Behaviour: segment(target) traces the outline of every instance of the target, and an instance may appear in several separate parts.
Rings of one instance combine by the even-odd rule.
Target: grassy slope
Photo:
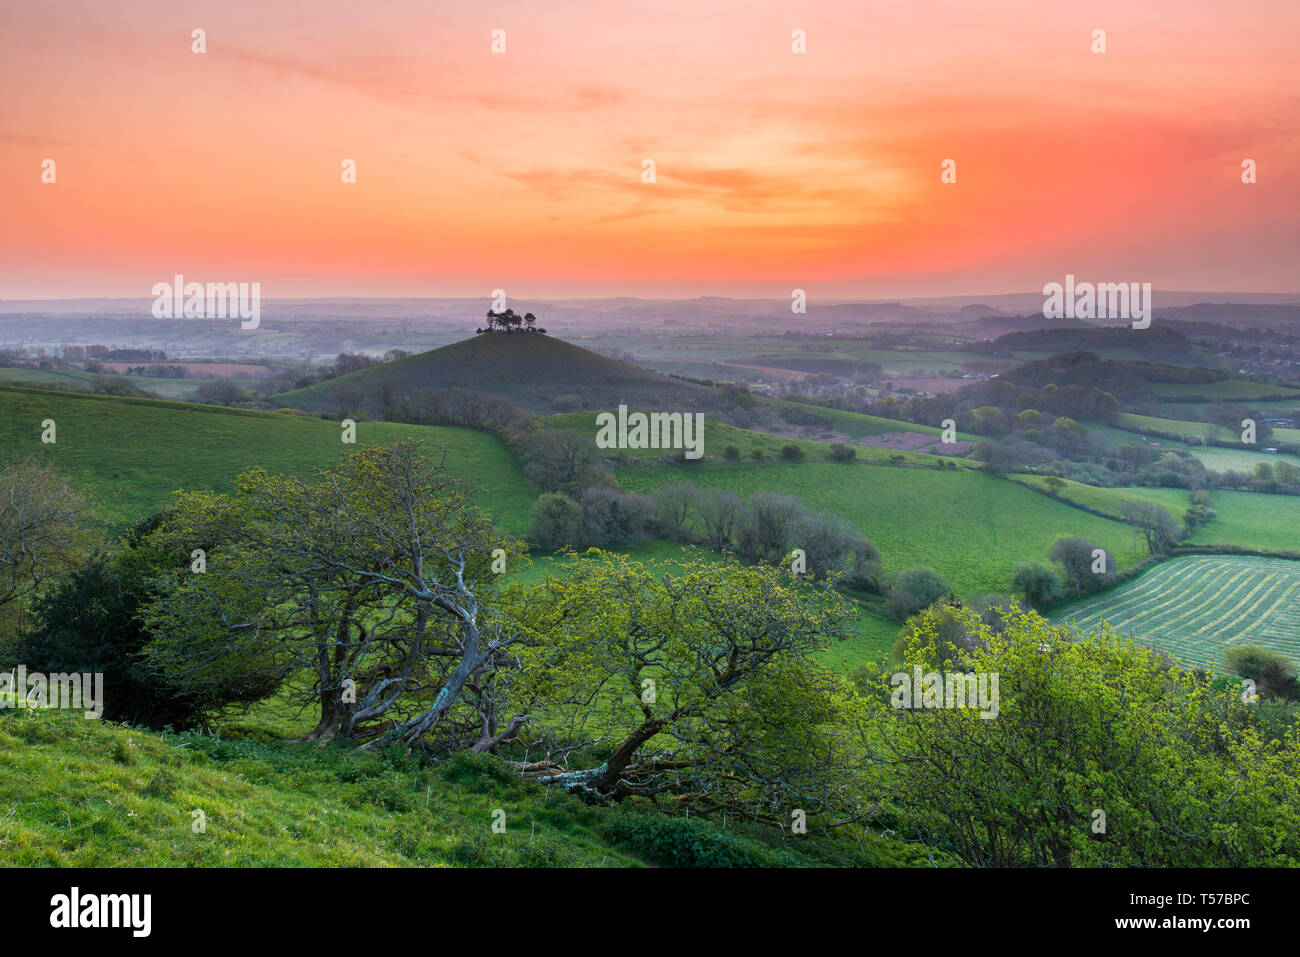
[[[339,423],[282,413],[255,413],[159,400],[111,398],[0,388],[0,446],[8,455],[37,452],[77,475],[97,497],[97,511],[109,529],[117,531],[163,504],[174,489],[223,488],[243,469],[257,465],[273,472],[302,473],[336,464],[344,451]],[[358,444],[389,443],[412,435],[428,445],[446,447],[448,467],[478,492],[476,500],[501,520],[503,530],[522,534],[535,494],[507,449],[491,435],[465,429],[361,422],[357,428]],[[44,446],[40,441],[42,419],[55,419],[58,443]]]
[[[1118,423],[1123,428],[1142,433],[1163,433],[1198,438],[1234,442],[1240,440],[1240,432],[1223,426],[1207,422],[1193,422],[1124,413],[1119,416]],[[1300,429],[1273,428],[1273,437],[1275,441],[1290,443],[1300,442]],[[1269,444],[1266,440],[1259,443],[1261,446]]]
[[[1097,487],[1067,479],[1065,487],[1058,493],[1060,498],[1103,512],[1118,519],[1123,517],[1122,506],[1124,502],[1148,502],[1166,507],[1175,518],[1181,518],[1182,512],[1189,503],[1186,490],[1153,489],[1140,487],[1118,488]],[[1045,477],[1026,474],[1015,475],[1015,480],[1041,488],[1045,488]],[[1164,494],[1169,492],[1178,492],[1176,496]]]
[[[10,866],[388,866],[471,864],[543,866],[612,866],[638,863],[631,855],[612,846],[601,832],[614,815],[498,773],[485,761],[421,772],[390,757],[279,743],[228,741],[200,735],[159,736],[61,712],[4,712],[0,719],[0,809],[0,859]],[[506,833],[491,833],[492,811],[506,811]],[[206,834],[192,833],[192,810],[206,814]]]
[[[179,379],[88,373],[76,370],[43,370],[20,367],[0,367],[0,382],[21,386],[31,383],[44,383],[85,388],[92,388],[102,381],[123,378],[137,388],[167,398],[179,398],[193,393],[204,381],[196,379]],[[252,388],[260,384],[259,380],[245,379],[228,380],[241,388]]]
[[[1007,592],[1016,563],[1043,560],[1057,536],[1081,535],[1112,551],[1121,567],[1142,556],[1133,550],[1131,529],[1121,523],[1092,515],[1033,491],[981,472],[831,463],[705,463],[687,470],[657,466],[640,466],[619,470],[620,482],[631,491],[647,491],[686,477],[702,486],[730,489],[743,495],[762,490],[797,495],[811,510],[829,509],[852,521],[881,551],[888,569],[927,565],[944,575],[958,593],[969,596],[989,592]]]
[[[1202,445],[1199,441],[1187,442],[1162,437],[1146,439],[1143,434],[1153,429],[1161,433],[1176,433],[1186,435],[1209,434],[1212,429],[1217,429],[1216,437],[1221,440],[1235,440],[1240,434],[1202,423],[1127,414],[1121,416],[1121,421],[1127,421],[1128,428],[1114,428],[1094,423],[1086,423],[1088,431],[1105,437],[1116,446],[1150,444],[1158,451],[1176,450],[1188,452],[1202,461],[1206,468],[1221,472],[1230,470],[1249,472],[1260,462],[1269,463],[1284,460],[1300,465],[1300,457],[1285,453],[1271,454],[1262,451],[1267,442],[1255,447],[1229,447]],[[1300,441],[1300,430],[1274,429],[1276,441]]]
[[[939,437],[943,433],[941,428],[863,414],[851,411],[834,409],[785,401],[772,401],[773,405],[781,409],[793,407],[810,410],[819,415],[832,419],[835,423],[835,429],[853,438],[858,438],[904,432],[916,432]],[[957,432],[957,438],[962,441],[977,443],[983,440],[982,436]]]
[[[1211,508],[1217,516],[1187,540],[1188,544],[1210,544],[1231,545],[1269,550],[1300,550],[1300,498],[1282,495],[1269,495],[1250,492],[1215,490]],[[1163,506],[1179,521],[1189,504],[1188,492],[1183,489],[1149,488],[1145,487],[1099,488],[1067,480],[1066,488],[1061,491],[1060,497],[1117,516],[1122,515],[1122,502],[1143,501]],[[1016,479],[1041,486],[1043,479],[1037,476],[1021,475]]]

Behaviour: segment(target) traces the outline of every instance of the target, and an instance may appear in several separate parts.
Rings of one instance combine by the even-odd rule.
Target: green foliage
[[[566,546],[581,547],[587,544],[582,506],[567,495],[547,492],[541,495],[531,510],[531,520],[528,532],[528,539],[539,548],[548,551],[554,551]]]
[[[897,620],[902,621],[922,609],[952,593],[949,583],[939,574],[927,567],[918,567],[905,570],[893,576],[887,589],[887,606],[890,612]]]
[[[470,503],[454,478],[412,441],[385,448],[363,447],[350,452],[341,464],[309,481],[252,470],[239,476],[236,496],[178,492],[172,514],[156,535],[160,546],[187,554],[193,547],[207,550],[207,571],[173,570],[142,617],[154,637],[143,653],[150,664],[211,708],[244,687],[270,688],[306,670],[314,682],[301,699],[319,708],[318,735],[372,738],[381,733],[417,737],[450,715],[471,672],[489,681],[497,663],[478,630],[489,625],[498,578],[491,568],[497,550],[508,560],[521,556],[520,546],[495,534],[489,517]],[[418,685],[439,690],[434,702],[400,693]],[[413,722],[426,722],[416,735]]]
[[[1234,673],[1257,682],[1259,696],[1267,698],[1281,697],[1291,699],[1300,698],[1300,683],[1297,679],[1296,666],[1290,659],[1276,651],[1256,645],[1244,645],[1229,647],[1223,654],[1224,667]]]
[[[159,597],[160,582],[178,566],[188,564],[189,556],[165,549],[147,537],[166,516],[159,513],[137,524],[125,538],[118,553],[95,555],[42,598],[36,607],[39,624],[24,642],[22,657],[29,669],[49,673],[72,672],[103,673],[103,719],[137,724],[156,729],[193,727],[206,712],[266,695],[274,686],[227,685],[210,702],[185,691],[142,661],[141,654],[152,638],[140,616],[142,609]]]
[[[1296,865],[1300,860],[1300,744],[1292,735],[1279,742],[1260,730],[1254,711],[1231,689],[1218,690],[1204,677],[1168,668],[1159,656],[1105,630],[1083,637],[1049,625],[1034,612],[1013,612],[998,630],[968,619],[980,640],[948,668],[1000,678],[996,718],[972,708],[897,709],[890,706],[890,675],[877,669],[866,702],[880,735],[872,741],[876,787],[886,796],[901,835],[952,854],[975,866],[1230,866]],[[1105,831],[1093,830],[1099,811],[1105,814]]]
[[[603,742],[600,757],[551,779],[553,783],[602,801],[667,790],[679,805],[773,818],[796,797],[809,812],[847,813],[859,803],[850,785],[853,756],[839,729],[846,703],[844,682],[814,663],[812,653],[847,634],[854,610],[832,590],[813,589],[775,568],[693,558],[665,567],[594,550],[558,569],[562,574],[510,595],[509,613],[530,636],[520,651],[524,683],[535,700],[546,702],[550,730],[568,741]],[[762,723],[745,716],[764,714]]]
[[[1061,593],[1061,582],[1054,569],[1047,565],[1039,563],[1022,563],[1016,567],[1013,577],[1013,585],[1024,597],[1029,604],[1037,608],[1045,607],[1058,599]]]
[[[750,868],[796,866],[802,862],[791,854],[769,848],[752,840],[727,833],[715,825],[700,820],[627,814],[619,818],[607,830],[613,840],[627,846],[642,858],[661,866],[708,868]]]

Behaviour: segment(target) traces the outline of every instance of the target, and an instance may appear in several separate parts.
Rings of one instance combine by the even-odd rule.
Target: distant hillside
[[[1040,328],[1033,331],[1013,332],[1000,336],[991,343],[981,343],[967,347],[968,351],[997,356],[1011,356],[1016,353],[1060,353],[1082,351],[1102,352],[1112,350],[1128,352],[1132,358],[1181,365],[1194,365],[1212,368],[1224,365],[1222,360],[1193,345],[1185,336],[1167,325],[1154,325],[1149,329],[1137,330],[1125,327],[1091,328]],[[1121,358],[1125,356],[1112,354],[1107,358]]]
[[[707,411],[714,406],[717,393],[708,387],[658,374],[600,355],[551,336],[484,334],[433,350],[345,375],[310,387],[274,396],[271,401],[280,406],[330,413],[361,410],[378,417],[387,402],[395,403],[422,390],[445,390],[458,387],[504,396],[535,413],[608,410],[623,402],[629,406],[674,411]]]
[[[986,311],[982,312],[976,318],[953,325],[950,331],[956,334],[977,339],[995,339],[1010,333],[1062,329],[1091,329],[1096,327],[1084,320],[1070,317],[1047,318],[1039,314],[1008,316],[1001,316],[986,307]],[[964,313],[972,307],[964,307]]]

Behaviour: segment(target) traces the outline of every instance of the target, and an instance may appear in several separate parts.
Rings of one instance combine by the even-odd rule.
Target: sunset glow
[[[1193,290],[1296,292],[1300,90],[1300,7],[1293,2],[909,3],[490,3],[448,11],[427,2],[241,4],[160,0],[56,0],[5,7],[0,42],[0,297],[147,296],[153,283],[176,274],[262,282],[263,296],[466,296],[504,287],[520,295],[786,296],[797,285],[813,296],[887,297],[1028,291],[1069,273]],[[957,183],[940,183],[940,163],[956,160]],[[1258,183],[1241,183],[1244,158],[1257,161]],[[206,30],[207,53],[190,52],[193,29]],[[343,160],[356,160],[357,184],[340,182]],[[1091,32],[1106,30],[1107,53],[1090,52]],[[506,31],[507,53],[490,52],[492,30]],[[806,31],[807,54],[791,53],[793,29]],[[57,161],[57,183],[42,183],[41,162]],[[656,183],[642,183],[642,160],[655,160]]]

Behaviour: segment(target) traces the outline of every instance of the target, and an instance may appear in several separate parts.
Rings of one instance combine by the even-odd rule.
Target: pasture
[[[1270,648],[1300,662],[1300,561],[1248,556],[1185,556],[1170,560],[1111,591],[1079,601],[1053,615],[1054,623],[1069,623],[1084,632],[1107,622],[1122,634],[1193,664],[1209,667],[1219,666],[1224,647],[1253,644]]]
[[[1042,561],[1058,536],[1086,537],[1112,553],[1121,568],[1146,555],[1145,545],[1134,542],[1131,528],[1120,522],[1090,514],[1066,503],[980,471],[819,462],[705,463],[686,469],[642,465],[619,470],[620,483],[630,491],[646,492],[685,478],[700,486],[731,490],[744,496],[760,490],[795,495],[812,511],[829,510],[849,520],[880,549],[887,569],[897,570],[924,564],[944,575],[957,593],[969,597],[1010,590],[1012,573],[1019,562]]]

